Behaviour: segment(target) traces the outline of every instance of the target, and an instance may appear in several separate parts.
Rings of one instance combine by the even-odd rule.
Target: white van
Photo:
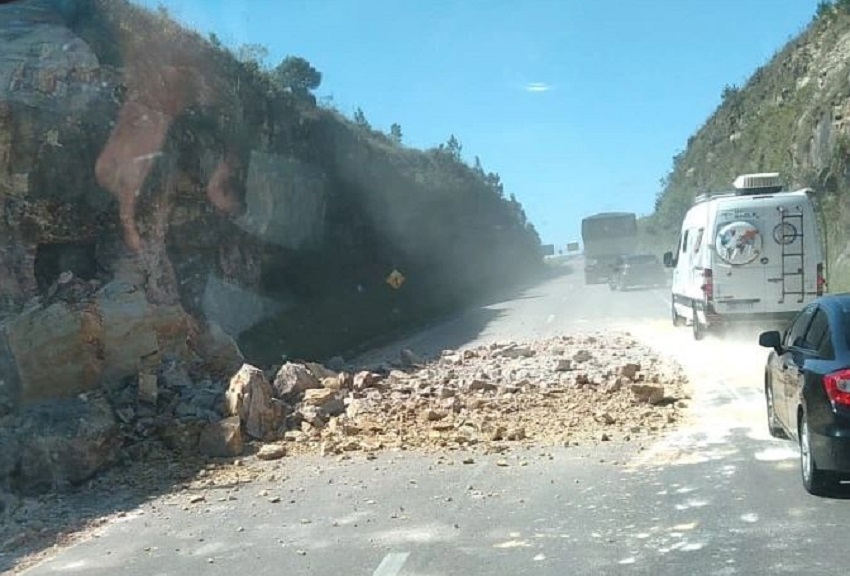
[[[673,268],[671,316],[675,325],[692,324],[695,339],[702,339],[709,328],[740,321],[768,323],[789,318],[822,293],[825,287],[821,238],[814,205],[807,189],[796,191],[782,191],[782,183],[777,173],[741,175],[734,182],[735,191],[702,195],[695,200],[683,222],[677,251],[664,254],[664,265]]]

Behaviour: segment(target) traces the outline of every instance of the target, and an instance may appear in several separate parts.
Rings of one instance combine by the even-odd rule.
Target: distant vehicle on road
[[[613,290],[626,290],[639,287],[649,288],[667,286],[667,278],[665,270],[662,264],[656,256],[651,254],[636,254],[634,255],[621,255],[616,260],[609,278],[609,287]]]
[[[777,331],[762,332],[758,341],[761,345],[773,349],[767,360],[764,385],[769,431],[774,437],[790,437],[796,439],[800,446],[802,478],[805,489],[813,494],[824,495],[837,486],[841,474],[850,473],[850,294],[824,296],[805,306],[782,335]]]
[[[608,281],[617,258],[621,255],[629,255],[635,253],[637,242],[637,219],[635,213],[621,212],[606,212],[587,217],[582,220],[582,240],[584,248],[585,266],[584,271],[586,284],[599,284]]]
[[[784,191],[778,173],[740,175],[735,181],[733,191],[699,196],[684,218],[677,249],[664,255],[664,264],[673,269],[671,312],[674,325],[692,324],[694,339],[702,339],[708,330],[715,326],[738,321],[761,322],[785,322],[804,306],[823,293],[825,285],[821,237],[814,205],[809,195],[810,190]]]

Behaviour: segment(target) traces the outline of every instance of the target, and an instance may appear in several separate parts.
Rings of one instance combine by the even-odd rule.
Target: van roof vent
[[[733,185],[737,194],[743,195],[762,194],[778,192],[784,188],[779,173],[757,173],[755,174],[746,174],[738,176],[734,181]]]

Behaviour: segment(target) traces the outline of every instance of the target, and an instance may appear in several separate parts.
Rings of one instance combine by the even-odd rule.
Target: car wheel
[[[787,435],[782,427],[779,423],[776,416],[775,409],[774,395],[773,391],[772,382],[766,377],[765,390],[765,395],[767,411],[767,415],[768,429],[771,436],[775,438],[787,439]]]
[[[675,305],[671,303],[671,313],[673,325],[676,327],[682,327],[686,322],[685,318],[679,315],[676,310]]]
[[[693,335],[694,339],[698,341],[703,340],[706,334],[706,327],[699,322],[698,315],[696,307],[694,307],[692,314],[692,323]]]
[[[804,487],[810,494],[820,496],[827,495],[830,482],[830,477],[828,473],[818,468],[811,450],[811,437],[806,414],[803,412],[800,417],[798,428],[798,432],[800,448],[801,468],[802,479]]]

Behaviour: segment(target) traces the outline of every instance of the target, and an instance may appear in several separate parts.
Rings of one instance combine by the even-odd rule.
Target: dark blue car
[[[800,444],[802,478],[805,488],[812,494],[825,495],[837,486],[842,476],[850,471],[850,294],[838,294],[821,297],[805,307],[795,318],[784,334],[775,331],[763,332],[758,340],[761,345],[773,349],[768,358],[765,374],[765,392],[769,430],[774,437],[794,437]]]

